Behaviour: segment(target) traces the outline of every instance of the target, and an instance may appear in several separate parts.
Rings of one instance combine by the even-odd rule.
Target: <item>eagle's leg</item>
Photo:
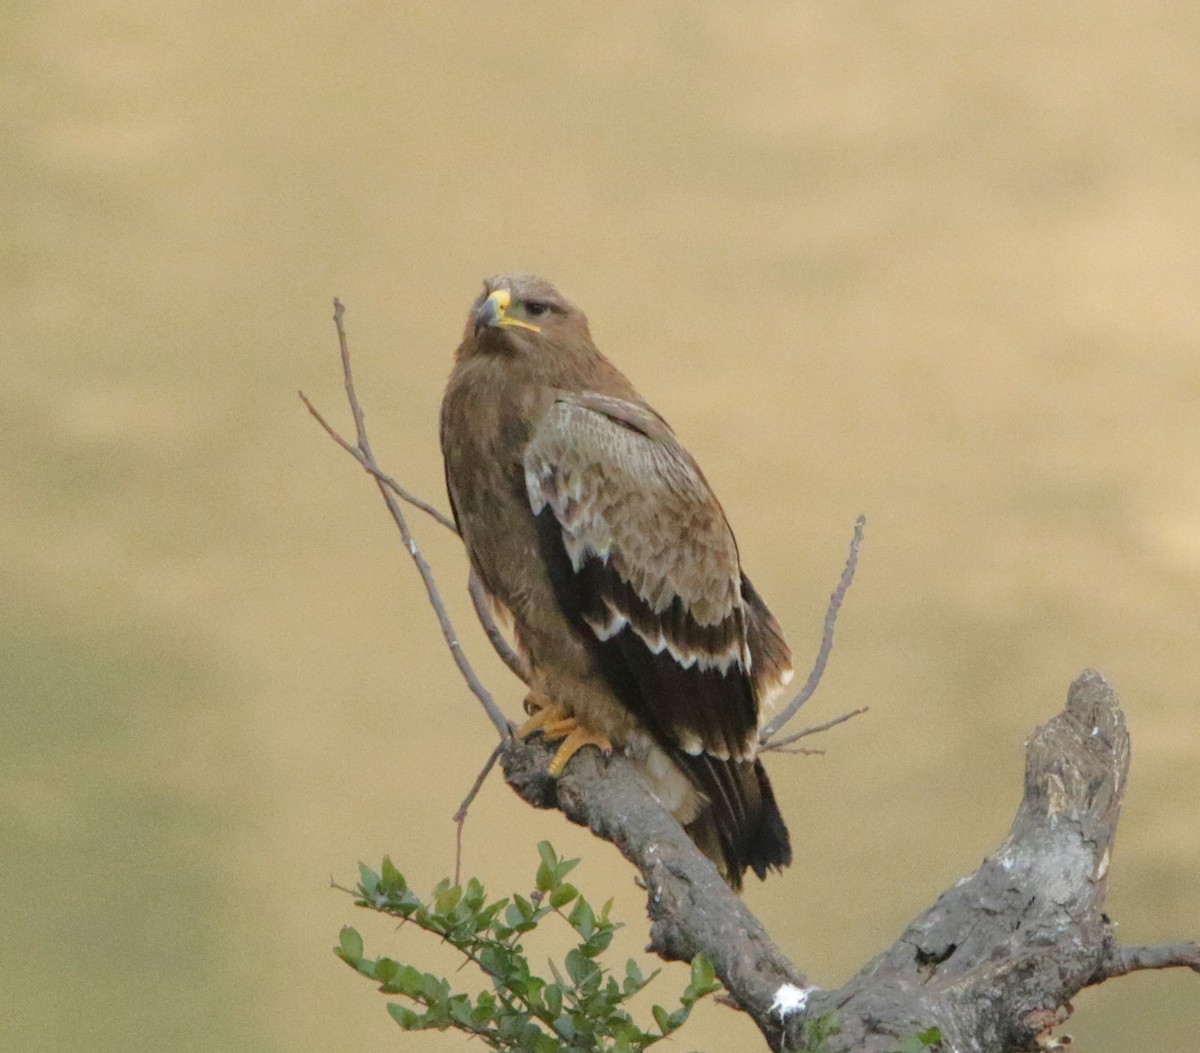
[[[553,777],[559,776],[573,755],[583,746],[594,745],[605,753],[612,752],[612,742],[608,737],[591,731],[579,725],[575,718],[569,715],[561,704],[543,695],[532,693],[525,699],[524,707],[531,716],[515,733],[522,739],[539,730],[547,741],[563,740],[546,772]]]

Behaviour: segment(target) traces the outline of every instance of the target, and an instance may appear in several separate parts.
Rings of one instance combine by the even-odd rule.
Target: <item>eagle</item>
[[[528,720],[517,733],[562,742],[548,771],[557,778],[575,752],[587,745],[624,751],[647,785],[736,890],[748,868],[760,877],[791,862],[790,839],[757,749],[760,714],[791,676],[791,654],[775,618],[743,572],[734,534],[702,471],[663,419],[594,344],[585,315],[546,280],[528,274],[491,276],[472,305],[441,406],[440,435],[449,500],[472,567],[496,611],[510,626],[529,673]]]

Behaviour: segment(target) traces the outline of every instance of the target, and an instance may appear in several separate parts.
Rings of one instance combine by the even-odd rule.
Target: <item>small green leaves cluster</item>
[[[473,878],[463,886],[442,880],[425,899],[416,894],[388,858],[377,872],[361,865],[356,904],[403,920],[453,946],[488,979],[485,988],[477,994],[454,990],[449,980],[388,957],[366,958],[362,936],[350,926],[343,927],[335,953],[356,971],[378,984],[380,992],[405,999],[387,1004],[390,1015],[404,1030],[457,1029],[492,1049],[540,1053],[592,1050],[632,1053],[643,1050],[680,1029],[697,1001],[719,989],[711,964],[701,956],[692,963],[690,981],[674,1009],[652,1006],[653,1025],[639,1026],[623,1005],[658,975],[658,969],[646,977],[631,958],[618,978],[601,960],[620,924],[609,918],[610,900],[598,913],[566,878],[579,860],[560,860],[548,842],[541,842],[534,891],[528,897],[517,895],[490,901],[481,882]],[[572,929],[572,945],[560,962],[548,961],[546,976],[536,974],[525,953],[521,939],[553,915]]]
[[[934,1026],[910,1036],[905,1039],[894,1053],[925,1053],[929,1050],[937,1050],[941,1049],[942,1037],[939,1027]]]

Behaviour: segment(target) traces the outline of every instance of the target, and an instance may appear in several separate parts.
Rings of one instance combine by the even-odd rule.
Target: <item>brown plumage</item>
[[[473,567],[498,608],[508,614],[532,674],[529,706],[544,708],[529,724],[566,740],[551,770],[556,773],[581,743],[612,744],[632,757],[653,790],[736,889],[748,867],[761,877],[792,860],[788,836],[756,749],[760,710],[791,674],[790,653],[774,618],[741,571],[736,541],[703,474],[666,424],[592,342],[585,316],[546,281],[522,274],[490,278],[471,310],[441,408],[441,438],[451,505]]]

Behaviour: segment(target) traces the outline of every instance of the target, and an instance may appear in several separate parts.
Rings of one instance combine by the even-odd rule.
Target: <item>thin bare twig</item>
[[[435,507],[408,491],[390,476],[384,474],[375,466],[371,464],[364,464],[364,468],[395,493],[398,497],[424,512],[445,528],[458,536],[458,530],[453,520],[440,511]]]
[[[371,473],[390,513],[400,532],[402,540],[420,575],[444,639],[459,670],[471,691],[480,702],[502,739],[509,737],[511,725],[475,673],[464,652],[441,598],[431,571],[418,546],[391,488],[382,479],[367,436],[364,413],[355,392],[350,361],[350,352],[344,322],[345,309],[341,301],[334,298],[334,320],[339,342],[345,389],[356,428],[357,450],[337,434],[301,392],[301,398],[324,428],[342,447],[353,454]],[[422,503],[418,507],[431,510]]]
[[[458,535],[456,524],[433,506],[408,491],[391,477],[385,474],[360,450],[338,433],[301,390],[299,395],[309,412],[332,439],[380,483],[388,487],[398,497],[431,516],[436,521]],[[497,654],[509,669],[528,685],[528,674],[519,656],[513,651],[491,613],[480,584],[472,571],[469,583],[469,590],[477,616],[487,637]]]
[[[361,450],[350,443],[333,428],[302,391],[299,395],[310,413],[331,438],[346,452],[356,459],[362,468],[402,500],[424,512],[455,535],[459,534],[454,521],[430,504],[409,491],[384,472]],[[491,613],[481,586],[472,572],[469,584],[470,593],[477,616],[487,637],[497,654],[507,667],[524,682],[528,684],[528,675],[520,658],[509,645]]]
[[[869,707],[864,706],[842,714],[820,724],[807,727],[800,731],[780,739],[773,740],[762,747],[762,751],[775,750],[785,752],[824,753],[820,750],[788,749],[791,744],[801,739],[830,729],[868,711]]]
[[[860,514],[856,520],[847,560],[837,586],[831,597],[824,621],[822,640],[809,677],[800,692],[773,718],[760,731],[759,740],[765,746],[769,746],[773,736],[792,719],[795,714],[809,699],[815,691],[823,674],[832,648],[834,631],[841,604],[853,580],[866,521],[865,516]]]
[[[456,825],[456,845],[454,875],[454,884],[459,884],[461,867],[463,831],[469,808],[478,794],[488,775],[499,758],[504,745],[503,741],[495,747],[477,776],[471,788],[452,818]]]
[[[528,685],[530,681],[530,675],[525,662],[518,653],[512,649],[493,616],[489,598],[481,582],[473,569],[469,576],[468,589],[477,616],[489,640],[497,654],[514,675]]]
[[[408,491],[393,478],[383,472],[359,449],[350,443],[331,426],[301,390],[299,396],[311,414],[333,440],[346,452],[356,459],[361,466],[378,481],[385,485],[404,501],[424,512],[441,525],[457,535],[458,531],[453,521],[435,507]]]

